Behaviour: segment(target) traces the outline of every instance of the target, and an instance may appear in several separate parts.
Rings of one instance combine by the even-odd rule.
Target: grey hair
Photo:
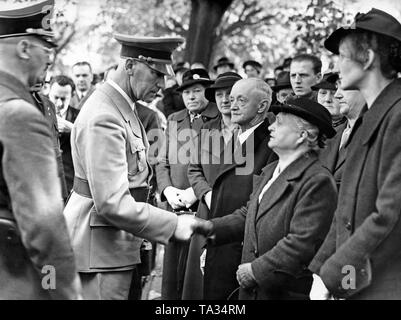
[[[304,130],[307,134],[307,146],[312,150],[317,151],[322,148],[326,147],[326,137],[324,134],[320,133],[320,131],[317,126],[316,126],[305,120],[304,119],[297,116],[292,116],[295,121],[295,122],[300,130]]]
[[[254,93],[256,91],[260,96],[260,100],[265,100],[265,98],[268,102],[268,107],[265,112],[267,113],[269,110],[272,100],[272,90],[270,86],[264,81],[262,79],[254,78],[250,78],[248,79],[243,79],[246,81],[252,81],[253,83],[253,89]]]

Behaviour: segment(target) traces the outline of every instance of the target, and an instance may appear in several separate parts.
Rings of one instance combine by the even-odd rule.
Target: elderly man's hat
[[[324,134],[328,137],[326,138],[331,138],[335,136],[336,132],[332,125],[332,119],[330,114],[328,110],[322,105],[310,99],[304,98],[290,98],[282,105],[275,105],[271,107],[271,111],[275,114],[277,114],[281,112],[295,115],[305,120],[318,127],[320,132]]]
[[[213,83],[208,73],[205,69],[199,69],[191,69],[187,71],[183,74],[182,81],[182,85],[175,90],[178,91],[183,91],[184,89],[196,84],[201,84],[205,86],[208,86]]]
[[[262,65],[258,62],[254,60],[248,60],[244,62],[242,66],[244,70],[248,65],[249,65],[253,67],[259,71],[260,71],[261,68],[262,70]]]
[[[227,57],[220,57],[222,58],[218,59],[217,63],[213,68],[216,73],[218,67],[224,66],[228,65],[231,69],[234,69],[234,63],[230,61]]]
[[[339,74],[338,73],[330,72],[325,74],[324,75],[321,81],[315,85],[310,88],[313,90],[325,89],[330,90],[335,90],[338,88],[337,87],[336,83],[339,78]]]
[[[279,73],[277,77],[276,84],[275,86],[272,86],[272,90],[275,92],[277,92],[283,89],[292,88],[290,80],[290,72],[286,71],[283,71]]]
[[[54,36],[50,24],[50,20],[52,16],[54,7],[54,0],[46,0],[38,3],[21,6],[14,5],[8,9],[4,10],[0,10],[0,38],[6,38],[24,36],[35,36],[47,42],[51,46],[55,47],[57,45],[53,42]],[[4,9],[4,4],[2,6]]]
[[[342,38],[351,33],[355,32],[355,30],[364,30],[369,31],[388,36],[396,40],[401,42],[401,26],[400,22],[391,15],[383,11],[379,10],[373,7],[369,12],[365,14],[359,13],[355,16],[355,19],[351,26],[346,27],[342,27],[336,30],[325,40],[324,45],[327,49],[335,54],[339,54],[339,45]]]
[[[138,37],[122,34],[115,34],[114,38],[122,45],[121,49],[120,56],[126,58],[131,58],[139,60],[147,64],[150,68],[166,75],[175,75],[172,66],[172,60],[171,56],[173,51],[181,44],[185,41],[180,37]]]
[[[229,88],[230,88],[238,81],[242,79],[242,77],[238,74],[234,72],[227,72],[220,74],[216,79],[214,84],[213,84],[205,90],[205,98],[211,102],[216,102],[215,99],[215,95],[216,89]]]

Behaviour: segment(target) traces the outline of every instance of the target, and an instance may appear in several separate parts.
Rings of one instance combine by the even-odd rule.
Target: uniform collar
[[[28,87],[25,85],[18,79],[12,75],[6,72],[2,71],[0,71],[0,85],[6,87],[15,93],[20,98],[32,104],[36,104],[35,103],[31,94]]]
[[[109,78],[106,82],[108,83],[120,93],[124,98],[130,106],[133,111],[135,110],[135,104],[132,100],[127,94],[117,83],[110,79]]]

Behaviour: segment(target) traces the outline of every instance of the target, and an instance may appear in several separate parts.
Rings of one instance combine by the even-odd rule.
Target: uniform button
[[[365,269],[361,269],[360,271],[362,275],[365,275],[366,274],[366,270]]]
[[[258,257],[258,252],[256,248],[254,251],[255,256]]]
[[[349,222],[347,222],[345,227],[347,230],[351,230],[352,226],[353,225]]]

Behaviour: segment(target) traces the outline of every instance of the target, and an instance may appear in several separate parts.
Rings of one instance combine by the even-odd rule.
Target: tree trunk
[[[191,0],[191,12],[189,28],[186,41],[185,60],[191,63],[196,62],[201,62],[208,68],[213,48],[214,42],[216,35],[216,30],[225,12],[234,0]]]

